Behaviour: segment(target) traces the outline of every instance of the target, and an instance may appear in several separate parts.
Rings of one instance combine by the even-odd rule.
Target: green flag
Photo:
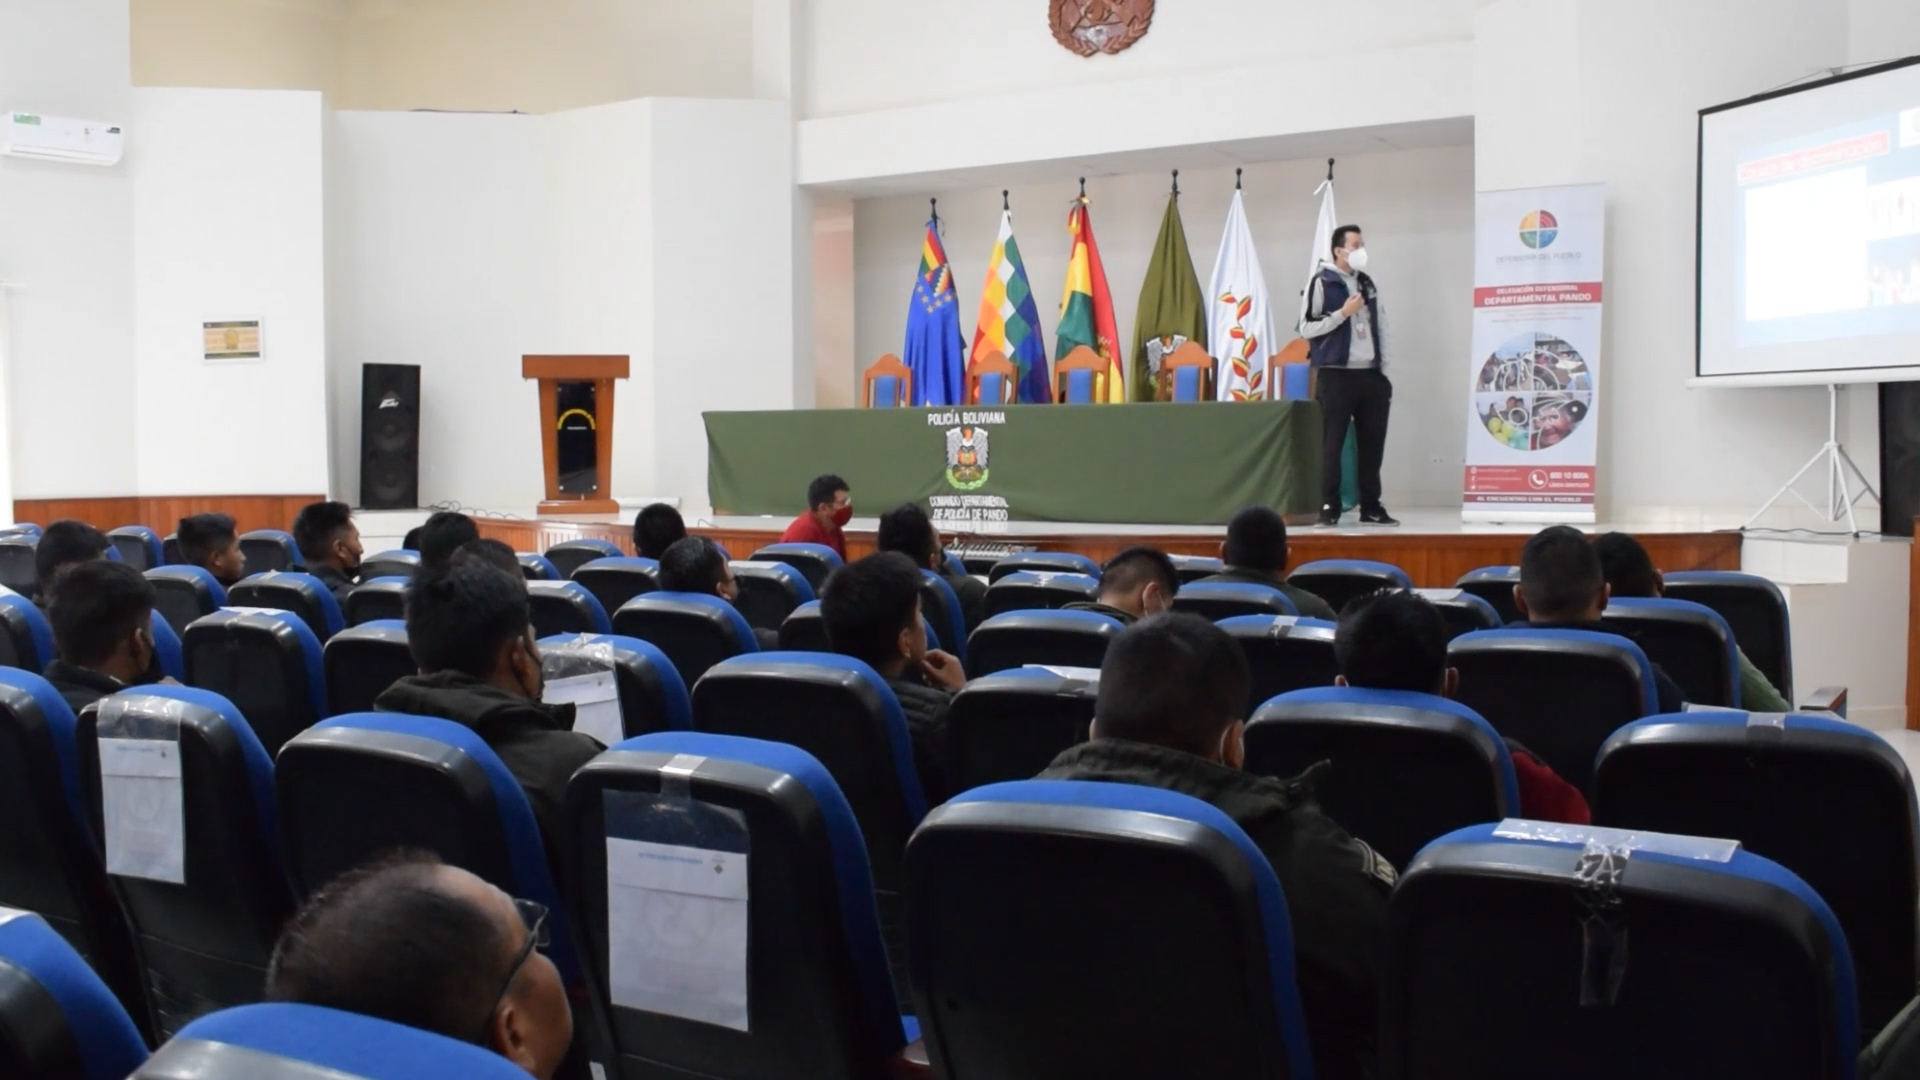
[[[1138,302],[1128,381],[1130,401],[1154,401],[1160,358],[1188,340],[1204,349],[1208,346],[1205,307],[1178,208],[1177,195],[1170,195]]]

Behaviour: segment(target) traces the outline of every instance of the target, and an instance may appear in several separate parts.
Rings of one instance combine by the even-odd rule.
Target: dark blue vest
[[[1352,323],[1350,318],[1328,333],[1308,341],[1311,367],[1347,367],[1352,336]],[[1310,321],[1336,311],[1346,302],[1350,294],[1340,273],[1331,267],[1322,269],[1319,278],[1322,288],[1322,301],[1319,310],[1306,313]],[[1356,272],[1374,332],[1376,366],[1384,367],[1384,344],[1381,336],[1377,305],[1377,291],[1371,279],[1363,272]]]

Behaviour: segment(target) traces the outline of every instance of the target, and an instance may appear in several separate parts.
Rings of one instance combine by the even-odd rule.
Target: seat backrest
[[[50,624],[45,614],[26,596],[16,593],[0,593],[0,666],[19,668],[37,673],[53,658],[53,644]]]
[[[609,746],[628,738],[670,730],[685,730],[691,728],[691,709],[687,689],[676,668],[663,651],[648,642],[624,635],[557,635],[541,639],[547,702],[568,701],[576,702],[575,730],[584,731]],[[607,698],[606,674],[613,676],[612,699]]]
[[[1195,402],[1203,400],[1204,369],[1193,366],[1181,366],[1173,369],[1171,399],[1176,402]]]
[[[1008,401],[1008,392],[1011,388],[1010,383],[1004,375],[998,372],[984,372],[978,375],[976,403],[996,403],[1003,404]]]
[[[1677,684],[1687,702],[1718,707],[1739,707],[1739,671],[1735,638],[1727,621],[1710,608],[1686,600],[1623,598],[1610,601],[1601,619],[1604,624],[1633,639]]]
[[[731,562],[731,568],[738,590],[734,604],[752,627],[777,631],[784,619],[802,604],[815,599],[815,591],[800,569],[784,562],[747,560]]]
[[[1005,612],[1058,609],[1072,603],[1094,601],[1098,594],[1098,579],[1084,574],[1068,573],[1016,571],[1002,576],[987,587],[984,610],[988,617]]]
[[[965,648],[967,635],[963,609],[956,593],[950,584],[936,572],[923,569],[921,573],[921,606],[923,617],[927,623],[935,628],[943,647],[964,662],[966,658]]]
[[[368,1016],[304,1004],[261,1003],[224,1010],[195,1020],[131,1076],[128,1080],[333,1080],[350,1077],[360,1080],[526,1080],[527,1072],[509,1059],[481,1046]]]
[[[180,565],[185,563],[180,551],[176,533],[168,533],[162,540],[163,565]]]
[[[836,550],[826,545],[814,543],[781,542],[762,547],[749,556],[749,561],[769,561],[786,563],[800,570],[816,593],[823,587],[828,576],[844,562]]]
[[[625,554],[617,543],[601,538],[583,538],[563,542],[549,547],[544,554],[561,578],[569,578],[581,566],[596,559],[621,556]]]
[[[18,1080],[122,1080],[147,1057],[141,1035],[113,993],[70,944],[35,913],[0,906],[0,1074]]]
[[[522,552],[515,555],[521,566],[523,574],[529,581],[560,580],[561,576],[554,564],[542,554]]]
[[[1457,587],[1488,602],[1499,615],[1503,625],[1524,620],[1513,598],[1513,590],[1519,583],[1519,567],[1514,564],[1478,568],[1462,575],[1455,583]]]
[[[716,595],[658,591],[635,597],[619,609],[612,619],[614,633],[653,643],[674,663],[687,687],[692,687],[710,667],[730,657],[759,651],[751,627],[733,606]]]
[[[952,789],[957,792],[997,782],[1032,778],[1048,767],[1059,753],[1088,739],[1098,691],[1098,681],[1036,668],[1011,668],[969,681],[954,697],[947,714],[946,734]]]
[[[626,556],[595,558],[577,567],[568,577],[593,594],[606,612],[613,612],[633,597],[659,589],[658,562],[652,559]]]
[[[1174,610],[1195,614],[1213,621],[1240,616],[1297,616],[1299,612],[1292,599],[1275,586],[1249,582],[1209,581],[1182,585],[1172,600]]]
[[[914,403],[912,371],[894,354],[884,354],[862,372],[862,407],[877,408],[893,408]]]
[[[1218,620],[1217,625],[1238,641],[1248,662],[1250,681],[1248,716],[1272,697],[1297,690],[1333,686],[1339,671],[1334,652],[1335,624],[1324,620],[1291,616],[1248,615]]]
[[[278,609],[292,613],[302,619],[320,641],[325,641],[345,626],[345,619],[333,594],[319,579],[302,572],[270,571],[243,579],[228,590],[228,605],[235,607]]]
[[[184,656],[180,637],[161,612],[156,609],[150,612],[149,627],[155,650],[154,664],[165,677],[180,681],[184,681]]]
[[[1222,559],[1213,556],[1179,555],[1168,555],[1173,562],[1183,585],[1224,572],[1225,566]]]
[[[1447,588],[1423,588],[1413,590],[1434,605],[1445,619],[1450,640],[1473,631],[1499,629],[1505,625],[1498,611],[1488,601],[1459,587]]]
[[[609,633],[612,628],[606,612],[590,591],[576,581],[528,581],[529,614],[537,637],[565,633]]]
[[[931,813],[910,842],[906,860],[910,970],[929,1057],[938,1076],[1025,1076],[1306,1077],[1313,1075],[1295,979],[1287,902],[1266,856],[1226,814],[1197,799],[1167,790],[1115,783],[1030,780],[975,788]],[[1206,1032],[1205,1038],[1168,1038],[1171,1031]]]
[[[1914,995],[1920,947],[1920,822],[1911,775],[1900,754],[1880,736],[1856,725],[1821,716],[1703,711],[1643,719],[1617,730],[1600,750],[1593,783],[1596,824],[1728,838],[1794,872],[1832,906],[1855,958],[1863,1036],[1881,1030]]]
[[[1112,640],[1124,629],[1118,619],[1093,611],[1020,610],[993,615],[983,621],[968,640],[968,672],[975,678],[1030,664],[1041,664],[1098,669]]]
[[[868,381],[868,393],[865,405],[874,408],[895,408],[900,406],[904,382],[900,377],[892,374],[875,374]]]
[[[1100,572],[1099,563],[1087,556],[1073,552],[1043,551],[1026,551],[1006,555],[995,561],[988,573],[989,585],[1010,573],[1023,572],[1081,574],[1098,579]]]
[[[1458,700],[1484,717],[1502,735],[1521,743],[1568,782],[1589,792],[1594,757],[1608,736],[1625,724],[1658,711],[1652,666],[1637,645],[1622,636],[1581,630],[1516,628],[1470,633],[1449,644],[1449,664],[1459,670]]]
[[[1485,720],[1460,703],[1429,694],[1333,686],[1296,691],[1270,699],[1255,712],[1245,731],[1245,770],[1282,779],[1300,775],[1324,760],[1332,766],[1315,776],[1315,797],[1333,818],[1396,866],[1403,866],[1430,840],[1467,825],[1495,821],[1522,813],[1517,784],[1506,744]]]
[[[1079,368],[1057,373],[1063,385],[1062,399],[1069,404],[1090,404],[1095,401],[1096,391],[1096,373],[1089,369]]]
[[[164,556],[161,538],[153,529],[143,525],[128,525],[109,530],[106,535],[119,554],[120,560],[142,572],[164,564]]]
[[[1547,1061],[1552,1075],[1577,1080],[1652,1075],[1835,1080],[1854,1077],[1858,1030],[1849,947],[1830,909],[1807,884],[1780,866],[1728,841],[1520,821],[1472,826],[1435,841],[1404,872],[1391,900],[1381,1029],[1384,1077],[1538,1076]]]
[[[162,614],[177,633],[184,633],[188,625],[198,618],[212,613],[227,604],[226,590],[205,567],[168,564],[146,571],[144,576],[155,589],[155,609]]]
[[[800,606],[783,621],[779,631],[779,647],[785,651],[833,652],[831,644],[826,632],[820,602],[816,600]]]
[[[157,685],[121,691],[84,710],[78,719],[77,740],[90,823],[104,846],[107,875],[135,934],[136,952],[145,975],[153,1030],[163,1040],[195,1017],[219,1008],[260,1000],[274,944],[294,905],[282,867],[274,815],[272,761],[237,708],[219,695],[192,687]]]
[[[187,684],[218,693],[237,706],[270,756],[276,756],[285,742],[327,715],[322,645],[302,619],[283,611],[260,609],[224,609],[192,623],[182,636]]]
[[[1351,599],[1383,589],[1412,589],[1412,581],[1401,568],[1385,562],[1355,559],[1327,559],[1308,562],[1297,567],[1288,574],[1287,583],[1308,590],[1326,601],[1338,613]]]
[[[378,620],[405,620],[405,593],[411,582],[411,577],[384,576],[364,580],[349,591],[343,616],[347,627],[354,627]]]
[[[237,538],[243,557],[245,575],[250,576],[267,572],[300,570],[304,565],[293,536],[284,530],[272,529],[260,529],[244,532]]]
[[[569,785],[566,807],[567,893],[588,964],[590,988],[609,1019],[615,1049],[626,1076],[751,1076],[779,1080],[878,1080],[882,1062],[905,1042],[889,972],[862,834],[847,800],[825,767],[797,746],[721,735],[675,731],[625,741],[580,770]],[[646,868],[661,853],[709,862],[722,873],[704,876],[701,894],[647,920],[655,936],[610,931],[645,917],[649,889],[663,883]],[[685,994],[660,970],[673,959],[677,937],[713,924],[729,931],[707,939],[722,973],[716,988]]]
[[[327,703],[331,712],[337,714],[364,712],[372,709],[374,700],[397,680],[417,674],[418,668],[411,654],[404,621],[397,619],[379,619],[346,628],[329,640],[322,649]]]
[[[1695,602],[1713,609],[1727,621],[1742,652],[1789,701],[1793,701],[1790,615],[1785,596],[1774,582],[1762,576],[1728,571],[1681,571],[1665,574],[1665,597]]]
[[[420,560],[418,552],[410,549],[393,549],[364,557],[360,564],[359,577],[364,582],[382,578],[410,579],[419,568]]]
[[[38,537],[18,534],[0,535],[0,586],[28,596],[34,595],[38,588],[37,570],[35,560]]]

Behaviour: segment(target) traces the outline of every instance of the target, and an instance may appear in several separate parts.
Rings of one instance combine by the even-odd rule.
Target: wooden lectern
[[[629,357],[624,355],[524,355],[522,362],[522,377],[538,381],[546,498],[538,507],[538,514],[583,514],[618,513],[618,504],[611,496],[611,459],[615,380],[629,377]]]

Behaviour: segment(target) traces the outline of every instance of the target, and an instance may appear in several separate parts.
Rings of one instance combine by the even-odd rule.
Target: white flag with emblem
[[[1313,280],[1324,265],[1331,265],[1331,249],[1333,233],[1338,226],[1335,209],[1333,185],[1330,167],[1328,179],[1324,180],[1316,191],[1321,197],[1314,240],[1309,262],[1309,272],[1300,294],[1299,313],[1296,324],[1296,333],[1306,320],[1307,306]]]
[[[1217,367],[1217,398],[1223,401],[1257,399],[1268,395],[1265,379],[1267,357],[1277,349],[1267,288],[1244,210],[1242,194],[1236,189],[1229,209],[1224,234],[1209,286],[1208,339]]]

